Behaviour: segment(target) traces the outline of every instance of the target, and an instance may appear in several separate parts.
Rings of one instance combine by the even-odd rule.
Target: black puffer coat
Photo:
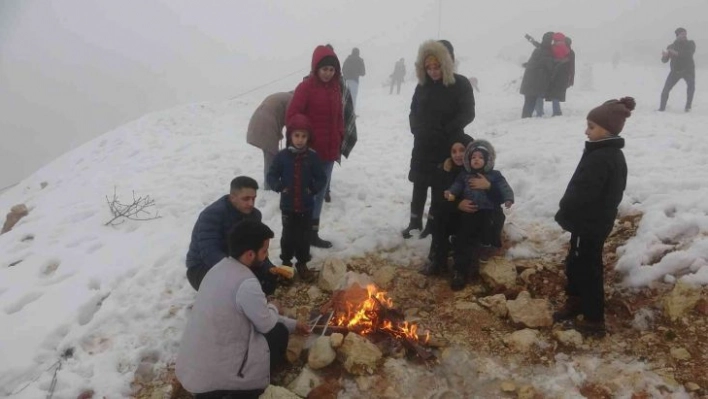
[[[624,146],[624,139],[620,137],[614,137],[604,140],[592,142],[586,142],[585,150],[560,202],[560,208],[554,218],[563,229],[583,237],[604,240],[611,232],[626,185],[627,175],[627,166],[622,150]]]
[[[554,65],[554,60],[551,48],[552,38],[553,32],[548,32],[544,34],[541,46],[535,49],[525,66],[525,70],[522,81],[520,91],[522,95],[528,96],[545,97],[550,83]]]
[[[454,73],[454,63],[444,45],[435,41],[429,41],[421,45],[416,66],[419,82],[413,95],[409,119],[411,132],[414,136],[414,143],[411,159],[411,181],[419,174],[433,174],[438,166],[449,156],[449,144],[452,138],[464,132],[464,128],[475,119],[475,104],[473,90],[468,80],[463,76]],[[433,55],[440,61],[442,72],[442,78],[438,81],[432,81],[425,72],[424,61],[428,55]]]

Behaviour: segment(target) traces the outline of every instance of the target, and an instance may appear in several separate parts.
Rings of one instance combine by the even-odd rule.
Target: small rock
[[[317,285],[323,290],[331,292],[337,289],[347,272],[347,266],[342,260],[334,258],[328,258],[324,262]]]
[[[533,275],[537,272],[535,269],[527,269],[522,272],[521,271],[520,277],[525,284],[530,284],[531,282],[530,278]]]
[[[678,360],[688,360],[691,358],[691,354],[684,348],[672,348],[670,351],[672,357]]]
[[[43,189],[47,187],[48,185],[49,184],[45,181],[40,183],[40,188]]]
[[[322,378],[317,375],[313,370],[308,367],[304,367],[299,375],[289,384],[287,388],[295,394],[299,395],[301,397],[307,397],[308,394],[313,388],[322,384]],[[273,398],[277,398],[274,395]]]
[[[300,396],[299,396],[285,388],[279,386],[269,385],[266,389],[264,393],[258,399],[300,399]]]
[[[672,290],[664,299],[664,309],[671,321],[675,321],[682,317],[686,312],[694,307],[700,299],[700,291],[695,287],[686,283],[679,281]]]
[[[336,359],[336,353],[332,347],[330,341],[330,337],[326,336],[320,336],[315,341],[313,345],[309,350],[308,357],[308,365],[311,369],[316,370],[323,368],[331,364]]]
[[[536,396],[536,392],[535,388],[531,385],[527,385],[520,387],[518,391],[517,392],[517,399],[534,399]]]
[[[19,204],[12,207],[10,211],[6,216],[6,220],[0,232],[0,234],[4,234],[12,229],[20,219],[28,215],[29,211],[25,204]]]
[[[507,393],[516,391],[516,386],[513,382],[509,381],[505,381],[501,383],[501,389],[503,392],[507,392]]]
[[[549,301],[545,299],[532,299],[530,295],[527,291],[523,291],[517,296],[516,300],[510,301],[506,303],[510,319],[516,324],[531,328],[544,327],[552,326],[553,322]]]
[[[367,339],[350,331],[346,336],[341,347],[337,349],[340,361],[348,372],[355,375],[373,374],[383,356],[382,352],[372,343]]]
[[[687,382],[685,385],[686,389],[690,392],[694,392],[700,390],[701,388],[699,385],[693,382]]]
[[[342,345],[344,338],[343,334],[339,333],[333,333],[330,337],[330,343],[333,349],[334,348],[338,348]]]
[[[94,391],[92,390],[87,390],[83,392],[76,398],[79,399],[92,399],[94,395]]]
[[[385,266],[375,271],[372,277],[375,284],[379,287],[385,288],[385,289],[389,288],[397,273],[395,268],[391,266]]]
[[[322,295],[322,291],[316,286],[312,285],[307,291],[307,294],[310,299],[312,300],[316,299],[320,296]]]
[[[583,345],[583,337],[578,331],[570,329],[572,330],[557,330],[553,332],[553,336],[562,344],[569,347],[573,347],[577,348]]]
[[[535,330],[529,329],[525,329],[523,330],[517,331],[507,336],[503,339],[504,343],[513,349],[519,352],[527,352],[535,345],[539,342],[539,332]]]
[[[516,272],[516,266],[508,259],[501,257],[492,257],[487,262],[480,265],[480,275],[485,282],[493,288],[508,289],[516,286],[517,273]]]
[[[502,294],[495,295],[481,298],[478,301],[481,305],[487,308],[494,314],[500,317],[505,317],[508,312],[506,301],[506,297]]]

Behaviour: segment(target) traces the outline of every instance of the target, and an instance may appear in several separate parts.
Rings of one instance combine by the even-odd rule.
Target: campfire
[[[358,285],[354,285],[348,289],[335,292],[331,300],[321,307],[319,316],[313,324],[313,329],[318,328],[333,332],[351,332],[367,337],[376,342],[387,338],[393,340],[394,345],[398,344],[415,353],[425,361],[435,357],[425,348],[430,340],[430,334],[427,330],[424,335],[419,334],[418,326],[405,320],[404,314],[395,308],[392,300],[386,296],[386,292],[378,291],[375,285],[370,284],[364,289]]]

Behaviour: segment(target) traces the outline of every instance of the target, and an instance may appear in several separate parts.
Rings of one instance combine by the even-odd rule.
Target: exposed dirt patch
[[[591,339],[583,349],[575,349],[556,344],[532,351],[520,358],[528,365],[552,365],[557,354],[595,354],[603,357],[626,356],[648,363],[655,372],[686,387],[696,397],[708,396],[708,313],[708,290],[703,289],[701,302],[685,317],[673,323],[664,315],[661,300],[673,286],[659,283],[642,289],[623,289],[619,283],[623,277],[615,272],[616,250],[635,234],[640,216],[622,218],[606,243],[605,256],[606,321],[609,333],[605,339]],[[383,266],[396,266],[396,277],[387,292],[396,307],[404,311],[410,320],[431,331],[434,339],[438,343],[459,345],[481,355],[501,357],[519,362],[519,354],[506,346],[503,339],[518,329],[505,318],[498,317],[477,305],[476,299],[497,293],[478,280],[459,292],[450,291],[448,277],[425,278],[409,267],[393,264],[374,255],[347,260],[348,269],[370,275]],[[528,290],[534,298],[548,298],[554,307],[559,307],[565,299],[564,289],[565,279],[563,264],[565,252],[539,258],[514,261],[518,271],[533,268],[537,270],[516,290],[505,292],[507,299],[513,299],[520,289]],[[318,308],[330,298],[326,293],[313,300],[307,294],[310,285],[296,281],[292,287],[279,289],[276,298],[284,307],[296,310],[297,315],[306,315],[309,310]],[[172,399],[189,398],[176,381],[171,368],[159,375],[153,383],[136,387],[136,398],[152,398],[156,389],[169,390]],[[298,375],[305,362],[301,359],[273,376],[273,384],[286,385]],[[614,395],[609,387],[598,383],[587,383],[579,388],[583,396],[590,398],[610,398]],[[332,365],[325,373],[329,393],[336,392],[337,383],[346,373],[339,367]],[[671,351],[684,347],[690,357],[683,360],[671,355]],[[546,342],[555,342],[551,335],[551,329],[539,331]],[[634,392],[632,397],[639,399],[648,397],[646,391]]]

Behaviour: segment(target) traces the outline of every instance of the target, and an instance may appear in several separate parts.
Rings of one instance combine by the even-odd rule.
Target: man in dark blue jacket
[[[253,179],[247,176],[240,176],[233,179],[230,184],[230,193],[222,197],[210,205],[201,212],[193,229],[189,249],[186,257],[187,275],[190,284],[194,289],[198,290],[202,280],[208,271],[216,264],[227,256],[227,238],[229,230],[236,224],[244,220],[252,220],[260,222],[262,218],[261,212],[255,208],[255,200],[259,184]],[[266,271],[274,266],[267,258],[261,269],[255,272],[266,295],[272,294],[275,289],[276,276]]]
[[[687,113],[691,110],[693,98],[695,91],[695,65],[693,57],[696,49],[695,41],[687,39],[687,31],[683,28],[679,28],[675,30],[676,40],[671,44],[667,48],[662,54],[662,63],[670,62],[670,72],[667,78],[661,95],[659,111],[665,111],[670,92],[679,80],[684,79],[687,85],[687,96],[685,110]]]

